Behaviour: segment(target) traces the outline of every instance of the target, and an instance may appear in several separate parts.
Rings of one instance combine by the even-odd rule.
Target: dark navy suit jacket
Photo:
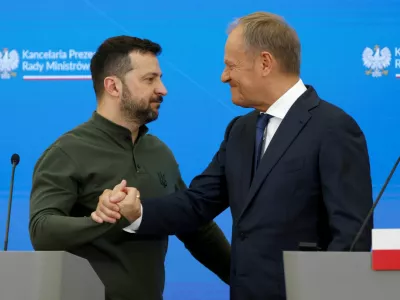
[[[230,206],[233,221],[232,240],[231,286],[231,300],[285,300],[285,288],[283,262],[283,250],[298,250],[299,242],[314,242],[324,251],[347,251],[372,205],[372,190],[369,159],[365,137],[356,122],[341,109],[320,99],[316,92],[310,85],[307,90],[293,105],[281,123],[266,151],[253,177],[253,161],[257,111],[233,119],[228,126],[219,150],[203,173],[193,179],[188,190],[159,199],[143,199],[143,218],[138,233],[155,234],[174,234],[189,230],[214,218]],[[356,251],[369,251],[371,246],[371,229],[373,224],[372,219],[355,247]]]

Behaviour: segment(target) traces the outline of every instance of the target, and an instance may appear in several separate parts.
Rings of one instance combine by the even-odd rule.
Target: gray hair
[[[261,12],[256,12],[235,20],[228,26],[228,34],[238,27],[243,27],[243,37],[246,48],[252,52],[261,51],[269,51],[280,64],[282,71],[298,75],[300,73],[301,47],[299,39],[295,30],[288,25],[282,17],[271,13]]]

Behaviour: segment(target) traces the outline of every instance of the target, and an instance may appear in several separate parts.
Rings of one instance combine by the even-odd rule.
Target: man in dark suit
[[[237,105],[256,109],[246,115],[233,119],[227,127],[224,139],[208,167],[190,183],[190,189],[161,198],[140,200],[139,191],[132,187],[116,192],[113,200],[101,199],[94,217],[101,213],[118,218],[121,214],[133,223],[130,228],[138,234],[173,234],[186,231],[214,218],[227,208],[231,209],[233,221],[232,235],[231,290],[231,300],[285,300],[285,287],[282,251],[297,250],[300,242],[316,243],[323,251],[347,251],[372,205],[372,190],[369,159],[365,137],[356,122],[341,109],[321,99],[312,86],[304,85],[300,77],[300,44],[296,33],[278,16],[267,13],[255,13],[239,19],[231,28],[225,47],[225,67],[221,80],[230,84],[233,102]],[[354,249],[358,251],[369,251],[371,244],[370,230],[373,224],[372,219]]]

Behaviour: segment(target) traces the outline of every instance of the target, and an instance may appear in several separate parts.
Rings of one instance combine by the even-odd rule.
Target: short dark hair
[[[97,98],[101,96],[104,91],[104,80],[107,76],[111,76],[113,75],[121,78],[132,69],[131,61],[129,55],[131,52],[137,52],[142,54],[151,53],[157,56],[163,51],[160,45],[147,39],[142,39],[124,35],[109,38],[102,43],[98,48],[96,52],[92,57],[90,67],[94,90]]]

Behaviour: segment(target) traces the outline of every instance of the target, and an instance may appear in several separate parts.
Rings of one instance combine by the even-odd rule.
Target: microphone
[[[349,251],[352,252],[356,244],[368,223],[369,220],[373,214],[374,211],[381,198],[396,169],[400,161],[400,157],[399,156],[393,167],[389,175],[378,196],[363,223],[356,235],[352,244]]]
[[[7,251],[8,243],[9,226],[10,222],[11,215],[12,197],[13,192],[14,180],[15,169],[18,164],[19,164],[20,160],[20,156],[17,154],[13,154],[11,158],[12,168],[11,182],[10,189],[8,205],[8,213],[7,218],[6,231],[4,243],[4,251]]]

